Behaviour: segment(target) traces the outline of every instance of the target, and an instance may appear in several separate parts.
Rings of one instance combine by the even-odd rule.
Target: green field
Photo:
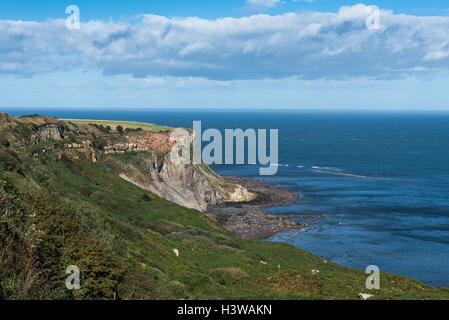
[[[96,124],[105,126],[109,126],[113,129],[116,129],[119,125],[125,129],[127,128],[132,129],[142,129],[142,130],[151,132],[172,131],[173,128],[163,126],[159,126],[154,124],[141,122],[127,121],[123,121],[101,120],[95,120],[73,119],[61,119],[61,120],[72,123],[77,124]]]

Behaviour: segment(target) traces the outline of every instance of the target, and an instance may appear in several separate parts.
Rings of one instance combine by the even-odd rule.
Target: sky
[[[20,108],[215,108],[324,109],[358,109],[449,110],[449,97],[447,90],[449,78],[449,2],[440,0],[411,1],[286,0],[238,0],[216,1],[206,0],[124,1],[50,0],[46,1],[18,0],[0,4],[0,107]],[[66,24],[68,5],[76,5],[80,12],[80,25],[75,30]]]

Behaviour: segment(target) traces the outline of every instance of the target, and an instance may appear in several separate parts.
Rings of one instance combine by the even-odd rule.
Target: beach
[[[293,231],[297,231],[309,228],[313,222],[307,220],[322,218],[315,216],[296,216],[274,215],[267,212],[263,209],[285,206],[293,204],[302,199],[302,195],[252,179],[228,176],[222,176],[228,182],[238,184],[243,186],[256,195],[255,199],[249,202],[241,203],[228,203],[218,206],[211,207],[208,211],[210,216],[215,220],[224,228],[240,238],[258,240],[268,239],[279,233]]]

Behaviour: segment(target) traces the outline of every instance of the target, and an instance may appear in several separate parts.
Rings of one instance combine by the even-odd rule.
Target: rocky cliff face
[[[153,157],[149,168],[150,176],[145,179],[132,178],[132,175],[125,172],[120,173],[121,177],[126,180],[152,192],[168,200],[189,208],[197,209],[204,212],[212,205],[217,205],[227,202],[240,202],[252,200],[255,196],[245,188],[238,185],[227,183],[219,176],[212,171],[207,165],[203,164],[195,165],[190,163],[190,156],[184,157],[180,150],[189,150],[194,140],[193,134],[183,130],[178,134],[175,133],[170,135],[154,134],[147,133],[147,140],[144,144],[130,145],[131,150],[141,150],[153,152]],[[158,152],[163,154],[158,157]],[[120,149],[119,152],[127,152]]]
[[[89,160],[95,163],[102,161],[110,163],[116,160],[113,156],[128,153],[138,158],[139,163],[117,161],[112,169],[122,178],[165,199],[184,206],[202,211],[206,211],[209,206],[221,204],[225,202],[239,202],[252,200],[255,196],[242,186],[226,182],[205,164],[191,164],[188,157],[182,157],[181,150],[190,150],[194,139],[192,132],[183,130],[173,133],[162,132],[156,133],[137,130],[131,130],[121,133],[96,125],[85,124],[81,125],[50,118],[35,116],[18,118],[0,114],[0,134],[3,140],[10,142],[20,148],[30,148],[34,145],[33,158],[38,159],[42,153],[50,150],[57,154],[58,160],[63,157],[78,160]]]
[[[42,126],[38,128],[38,132],[37,137],[36,137],[39,142],[43,142],[51,140],[55,141],[60,140],[64,138],[63,134],[65,129],[63,125],[53,124],[48,124]]]

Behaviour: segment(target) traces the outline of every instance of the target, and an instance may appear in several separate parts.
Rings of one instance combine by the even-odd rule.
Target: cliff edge
[[[252,200],[256,197],[242,186],[227,182],[214,172],[204,163],[198,165],[192,164],[181,156],[180,150],[187,144],[189,149],[194,140],[193,132],[185,130],[181,131],[189,134],[173,134],[173,129],[164,129],[149,131],[136,127],[135,122],[132,128],[126,128],[126,122],[121,126],[114,122],[115,126],[110,126],[106,120],[100,124],[96,121],[61,120],[54,118],[38,116],[13,117],[6,114],[0,114],[2,143],[15,145],[20,148],[27,147],[33,147],[33,157],[37,159],[42,154],[49,150],[55,151],[59,160],[63,159],[72,161],[88,158],[95,162],[102,157],[105,164],[119,176],[131,183],[179,205],[205,212],[209,206],[214,206],[229,202],[244,202]],[[142,127],[146,129],[146,124],[142,123]]]

